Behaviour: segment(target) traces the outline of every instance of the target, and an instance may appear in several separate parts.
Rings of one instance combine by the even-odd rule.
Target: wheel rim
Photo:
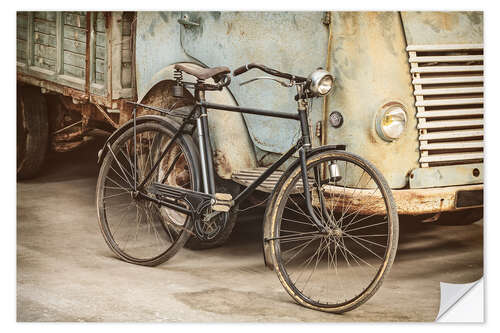
[[[118,161],[108,151],[106,168],[103,173],[101,188],[98,199],[102,204],[100,210],[101,225],[104,230],[106,240],[113,251],[125,260],[140,264],[154,262],[167,254],[189,230],[187,226],[189,218],[183,214],[172,214],[173,210],[162,207],[150,201],[141,198],[132,190],[134,174],[139,185],[159,158],[163,149],[171,138],[170,134],[160,126],[139,126],[137,128],[136,152],[134,156],[134,143],[132,131],[116,142],[112,148],[114,155]],[[175,143],[173,147],[165,156],[149,181],[145,184],[144,189],[154,182],[160,182],[174,186],[192,189],[194,182],[193,166],[181,145]],[[134,157],[138,165],[134,173]],[[176,159],[171,156],[181,154]],[[170,167],[172,173],[166,174]]]
[[[275,258],[288,292],[302,304],[323,309],[348,309],[359,305],[367,299],[376,289],[390,262],[389,252],[393,241],[393,223],[389,207],[389,202],[379,180],[367,165],[358,160],[337,156],[318,159],[308,165],[309,184],[313,199],[315,215],[328,226],[326,233],[320,233],[310,217],[304,204],[305,198],[301,191],[302,185],[300,168],[292,175],[292,179],[285,192],[278,208],[278,219],[273,237],[278,237],[274,242]],[[333,178],[326,182],[330,175],[328,165],[332,162],[337,164],[341,179]],[[385,214],[380,215],[370,214],[367,208],[371,205],[385,207]],[[313,168],[317,168],[319,176],[315,182]],[[324,210],[320,208],[320,200],[325,201]],[[316,183],[322,184],[318,193]]]

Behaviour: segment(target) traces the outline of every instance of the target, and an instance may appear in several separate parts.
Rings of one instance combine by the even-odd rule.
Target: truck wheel
[[[17,92],[17,179],[26,179],[34,177],[39,171],[45,159],[48,143],[48,115],[46,102],[44,97],[38,88],[32,87],[18,87]]]
[[[483,218],[483,208],[475,208],[473,209],[469,209],[461,211],[453,212],[443,212],[436,224],[443,225],[451,226],[468,225],[474,223]]]

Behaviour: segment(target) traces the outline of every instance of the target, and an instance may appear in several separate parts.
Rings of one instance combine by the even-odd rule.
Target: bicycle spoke
[[[358,164],[357,159],[337,158],[332,160],[318,161],[308,165],[308,175],[314,174],[314,181],[311,186],[313,213],[322,221],[326,227],[319,237],[310,237],[304,230],[311,232],[317,230],[307,209],[305,194],[293,191],[301,179],[300,174],[295,174],[294,178],[286,183],[282,201],[283,209],[279,214],[280,227],[279,236],[284,238],[280,240],[281,252],[275,252],[280,263],[279,270],[285,276],[281,282],[293,290],[294,299],[321,307],[338,307],[344,304],[357,303],[360,295],[368,291],[371,283],[378,283],[382,280],[377,271],[388,266],[382,266],[389,252],[379,254],[383,249],[387,250],[391,230],[387,200],[381,205],[387,190],[381,191],[380,182],[374,178],[374,174],[364,164]],[[338,175],[331,174],[329,179],[324,170],[328,170],[329,163],[335,163],[339,169]],[[370,219],[378,214],[382,215],[381,219]],[[367,216],[363,215],[367,210],[371,210]],[[329,187],[333,185],[333,191],[329,192]],[[325,167],[321,167],[321,163],[325,163]]]
[[[112,159],[107,158],[103,164],[104,170],[98,194],[98,200],[101,212],[99,217],[103,232],[112,250],[122,258],[135,263],[144,264],[156,264],[161,261],[161,257],[171,251],[176,251],[183,246],[172,247],[179,242],[187,242],[188,234],[193,235],[190,224],[186,224],[191,217],[177,212],[169,208],[160,206],[139,195],[135,195],[134,187],[148,179],[143,185],[147,188],[151,183],[160,181],[162,177],[166,176],[164,183],[173,186],[196,190],[192,188],[193,180],[193,161],[187,157],[185,147],[175,141],[168,151],[164,150],[165,141],[171,142],[171,136],[156,123],[138,124],[134,131],[126,132],[113,143]],[[164,175],[167,166],[172,166],[172,171]],[[182,160],[183,164],[178,168]]]

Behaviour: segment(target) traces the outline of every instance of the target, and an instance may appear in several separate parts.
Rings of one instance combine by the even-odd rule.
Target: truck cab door
[[[227,66],[232,69],[251,62],[260,63],[282,71],[302,76],[306,76],[318,67],[325,67],[328,37],[328,29],[323,23],[323,12],[288,13],[284,12],[185,12],[180,14],[180,37],[183,50],[193,61],[209,66]],[[235,78],[229,88],[240,105],[286,112],[296,112],[297,107],[294,97],[296,93],[295,88],[285,88],[273,82],[259,81],[243,86],[238,84],[253,77],[267,75],[257,70],[253,70]],[[283,153],[300,138],[300,127],[298,121],[244,114],[244,118],[251,138],[255,146],[266,152]],[[312,123],[321,119],[321,101],[317,99],[312,112]]]

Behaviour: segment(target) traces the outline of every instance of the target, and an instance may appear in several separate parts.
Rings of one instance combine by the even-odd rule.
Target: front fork
[[[307,155],[312,150],[308,119],[308,107],[307,100],[298,98],[298,109],[300,120],[303,144],[303,145],[299,150],[299,154],[303,186],[305,200],[307,209],[314,223],[321,232],[327,232],[327,227],[317,216],[312,205],[312,201],[307,172]],[[328,217],[325,207],[323,197],[320,191],[321,182],[320,181],[320,170],[316,167],[314,167],[314,183],[315,183],[321,210],[323,217]],[[299,91],[297,96],[301,96],[301,92]]]

